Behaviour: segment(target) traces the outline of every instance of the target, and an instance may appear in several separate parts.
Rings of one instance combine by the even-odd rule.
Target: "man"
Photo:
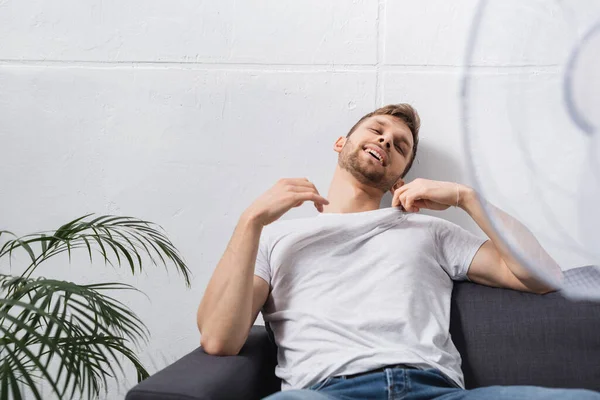
[[[468,279],[477,283],[543,294],[554,289],[531,275],[517,263],[493,231],[483,212],[481,201],[472,188],[456,183],[417,179],[405,185],[403,179],[416,157],[420,122],[417,112],[408,104],[386,106],[364,116],[347,134],[334,142],[339,161],[326,199],[307,179],[283,179],[257,199],[242,215],[225,252],[210,281],[198,310],[197,319],[202,348],[209,354],[234,355],[239,352],[260,310],[272,329],[278,349],[276,375],[282,379],[282,391],[268,397],[273,399],[392,398],[496,399],[577,398],[600,399],[600,395],[590,391],[550,389],[531,387],[494,387],[465,391],[460,364],[461,358],[450,338],[449,325],[452,281]],[[462,207],[491,239],[483,239],[448,221],[419,213],[420,209],[444,210],[451,206]],[[290,209],[312,201],[319,212],[317,217],[274,222]],[[388,190],[393,193],[392,207],[379,209],[381,199]],[[537,253],[547,254],[539,246]]]

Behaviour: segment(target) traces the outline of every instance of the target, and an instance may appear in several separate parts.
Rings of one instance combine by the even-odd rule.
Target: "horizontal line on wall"
[[[374,71],[376,64],[331,64],[316,63],[312,64],[254,63],[239,63],[205,62],[165,61],[98,61],[76,60],[42,60],[30,59],[24,60],[4,59],[0,59],[0,65],[14,65],[37,66],[60,67],[84,67],[107,68],[121,67],[130,68],[169,68],[176,67],[185,69],[232,70],[263,70],[267,69],[284,71],[288,69],[301,70],[329,70],[334,71],[339,70]]]
[[[476,68],[516,68],[539,67],[555,67],[560,65],[558,64],[522,64],[500,65],[483,65],[471,64],[471,67]],[[388,63],[383,64],[388,67],[425,67],[429,66],[434,67],[462,67],[464,64],[404,64]]]
[[[498,73],[503,74],[530,73],[556,73],[561,71],[561,66],[555,65],[515,65],[511,66],[507,65],[503,66],[495,66],[491,65],[479,66],[475,65],[469,67],[470,72],[481,74],[494,74]],[[463,66],[443,66],[439,65],[435,66],[401,66],[397,65],[391,66],[387,65],[381,67],[382,72],[390,73],[446,73],[450,72],[461,73],[463,72]]]
[[[57,68],[96,68],[119,69],[174,69],[240,71],[283,72],[376,72],[378,67],[383,72],[459,72],[463,69],[462,65],[426,64],[365,64],[288,64],[266,63],[224,63],[160,61],[95,61],[73,60],[24,60],[0,59],[0,66],[46,67]],[[476,65],[469,67],[475,71],[493,71],[552,72],[558,71],[560,65],[531,65]]]

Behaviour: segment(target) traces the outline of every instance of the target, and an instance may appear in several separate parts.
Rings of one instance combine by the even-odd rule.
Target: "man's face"
[[[339,152],[338,164],[349,172],[361,183],[378,188],[384,192],[390,190],[400,177],[409,161],[412,154],[413,140],[411,132],[407,125],[401,120],[395,117],[387,115],[377,115],[365,119],[348,138],[340,138],[333,149]]]

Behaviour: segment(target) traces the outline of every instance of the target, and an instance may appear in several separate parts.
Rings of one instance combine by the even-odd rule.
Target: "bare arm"
[[[237,355],[247,338],[248,333],[268,295],[269,284],[262,279],[254,275],[254,271],[260,238],[263,227],[275,221],[290,209],[301,205],[306,201],[312,201],[320,212],[328,201],[319,195],[314,185],[304,178],[298,179],[283,179],[257,199],[243,214],[238,223],[225,252],[211,278],[197,312],[197,322],[201,337],[201,345],[207,353],[219,355]]]
[[[511,216],[486,201],[472,188],[455,183],[418,178],[406,185],[401,179],[392,189],[393,197],[392,206],[402,206],[407,212],[418,212],[422,208],[436,210],[444,210],[452,206],[459,206],[466,211],[490,239],[480,247],[471,264],[467,276],[473,281],[487,285],[540,293],[547,293],[561,286],[562,274],[560,267],[544,249],[531,232],[521,223]],[[484,210],[484,203],[488,209],[501,224],[503,232],[510,241],[519,247],[525,258],[543,270],[535,276],[526,268],[522,266],[492,227]]]
[[[467,212],[491,240],[482,245],[472,262],[468,274],[470,280],[490,286],[506,287],[512,289],[543,294],[556,290],[554,287],[534,276],[515,259],[510,250],[492,227],[485,213],[480,198],[474,190],[463,186],[460,207]],[[536,262],[552,280],[559,282],[562,278],[562,273],[560,267],[542,247],[527,227],[513,217],[491,204],[487,203],[490,210],[501,223],[506,235],[518,244],[531,260]]]
[[[258,301],[263,300],[258,309],[263,305],[268,294],[269,284],[257,277],[253,279],[254,269],[262,226],[250,218],[242,217],[237,225],[225,252],[217,266],[210,280],[197,312],[197,320],[198,328],[201,333],[201,344],[205,351],[212,354],[237,354],[247,337],[249,329],[256,319],[253,308],[254,279],[260,279],[264,285],[257,281]]]

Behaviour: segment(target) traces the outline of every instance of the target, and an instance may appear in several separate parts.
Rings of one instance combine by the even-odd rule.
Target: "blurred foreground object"
[[[548,283],[561,288],[563,295],[572,299],[600,301],[600,153],[600,0],[571,2],[553,1],[481,0],[475,12],[468,41],[461,90],[461,106],[464,131],[464,146],[472,186],[482,197],[513,216],[529,228],[530,233],[506,223],[494,207],[484,207],[493,226],[523,266]],[[587,266],[586,273],[562,279],[555,275],[536,245],[528,247],[527,234],[533,234],[563,270]]]

